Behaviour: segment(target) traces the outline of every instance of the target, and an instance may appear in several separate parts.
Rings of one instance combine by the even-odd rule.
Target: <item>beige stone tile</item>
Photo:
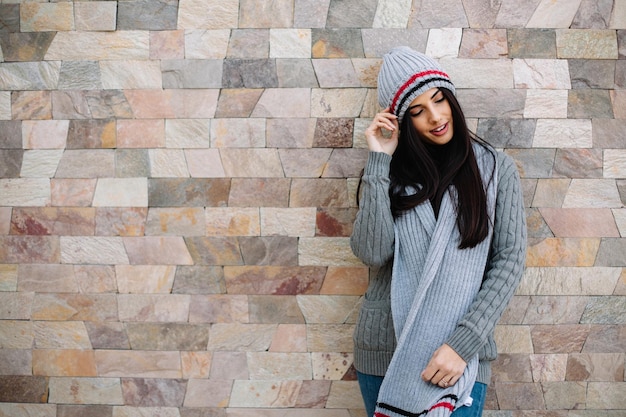
[[[0,120],[11,120],[11,91],[2,91],[0,94]],[[2,61],[0,55],[0,63]]]
[[[210,374],[210,379],[217,380],[248,380],[249,376],[247,362],[247,352],[242,352],[216,351],[213,355],[213,359]]]
[[[626,209],[612,209],[615,221],[620,232],[621,237],[626,237]]]
[[[19,293],[14,290],[11,292],[0,292],[0,319],[4,320],[8,319],[15,320],[28,320],[32,318],[32,307],[35,294],[31,292],[21,292]]]
[[[619,237],[619,233],[614,221],[613,215],[610,209],[606,208],[595,209],[593,208],[540,208],[539,210],[544,219],[552,231],[555,237]]]
[[[604,178],[626,178],[626,149],[605,149],[603,154],[604,156],[604,165],[603,163]]]
[[[84,293],[113,293],[117,292],[117,287],[114,267],[109,265],[74,265],[74,274],[79,288],[79,292]]]
[[[85,325],[82,321],[63,321],[59,322],[45,321],[34,322],[33,328],[34,334],[34,347],[38,349],[91,349],[92,347]]]
[[[164,294],[120,294],[118,298],[119,321],[126,321],[149,322],[186,322],[189,315],[191,295],[175,294],[166,295]]]
[[[103,89],[160,89],[163,85],[160,62],[155,60],[150,61],[146,60],[104,60],[99,63]]]
[[[97,375],[94,352],[91,350],[79,350],[67,349],[63,350],[57,349],[36,349],[32,351],[33,375],[52,376],[59,376],[92,377]]]
[[[337,295],[363,295],[367,287],[369,279],[368,276],[368,268],[364,267],[334,267],[332,266],[328,268],[321,290],[320,288],[320,294]]]
[[[626,4],[618,1],[613,3],[613,8],[609,24],[609,28],[622,29],[626,28]]]
[[[259,27],[268,28],[289,28],[293,26],[294,1],[288,0],[283,0],[269,3],[263,2],[259,2],[252,0],[241,0],[239,8],[239,28],[255,28]]]
[[[591,410],[622,409],[626,409],[626,382],[588,382],[587,397],[587,409]]]
[[[547,0],[541,0],[527,24],[526,27],[531,28],[569,28],[573,20],[582,0],[566,0],[558,2]]]
[[[608,382],[623,382],[624,378],[624,363],[625,355],[622,353],[571,353],[568,358],[566,380],[571,381],[585,381]]]
[[[262,118],[253,118],[249,119],[216,119],[212,121],[210,131],[211,143],[211,147],[216,148],[261,148],[265,146],[265,140],[266,120]]]
[[[351,59],[343,58],[338,58],[336,59],[316,59],[312,60],[313,67],[315,71],[318,83],[321,88],[325,88],[360,87],[361,85]]]
[[[132,109],[133,113],[136,118],[154,119],[171,118],[180,118],[184,119],[195,118],[205,119],[213,117],[215,113],[219,91],[218,89],[167,89],[163,90],[126,90],[124,93]]]
[[[563,208],[581,208],[585,207],[592,208],[618,208],[622,207],[620,196],[614,180],[590,179],[572,179],[570,186],[563,203]]]
[[[584,407],[587,399],[587,384],[583,382],[545,382],[541,384],[545,401],[545,405],[548,410],[577,409]]]
[[[307,348],[309,352],[353,352],[353,341],[352,337],[355,325],[351,324],[311,324],[307,326],[308,337],[307,340]]]
[[[74,12],[75,26],[77,31],[114,31],[116,27],[117,4],[109,1],[91,1],[87,2],[74,2]]]
[[[537,122],[532,146],[535,148],[592,148],[592,124],[590,119],[538,119]]]
[[[507,57],[508,53],[507,37],[507,33],[505,29],[464,29],[463,36],[458,55],[462,58],[483,59]]]
[[[156,351],[135,351],[113,350],[95,350],[96,362],[99,375],[111,379],[122,377],[151,378],[182,378],[180,352]]]
[[[215,3],[208,4],[202,0],[182,0],[179,4],[177,28],[182,29],[224,29],[237,27],[238,23],[239,5],[239,0],[226,0]]]
[[[516,291],[516,295],[543,295],[566,296],[601,295],[611,295],[620,278],[621,268],[601,267],[586,268],[568,267],[528,267],[525,271],[520,284]]]
[[[250,378],[252,380],[271,380],[275,381],[288,380],[308,380],[312,379],[311,355],[308,353],[284,352],[247,352],[247,360]]]
[[[113,417],[133,417],[151,415],[157,415],[160,417],[180,417],[180,412],[178,407],[164,407],[160,406],[156,407],[138,407],[126,405],[127,406],[115,406],[113,409]]]
[[[310,94],[310,117],[359,117],[364,103],[367,92],[362,89],[345,88],[347,89],[313,89]],[[302,117],[309,117],[308,114]]]
[[[18,273],[18,265],[14,264],[0,264],[0,291],[17,291]]]
[[[117,285],[117,289],[119,293],[142,294],[159,293],[163,293],[167,294],[171,293],[175,275],[176,267],[171,265],[115,265],[115,274]]]
[[[33,301],[31,298],[32,309],[31,318],[34,320],[55,320],[59,321],[66,320],[100,321],[99,322],[116,320],[118,316],[117,311],[117,302],[115,294],[81,294],[48,293],[44,294],[36,294]]]
[[[207,236],[261,236],[259,208],[252,208],[208,207],[205,209],[206,221],[206,227],[205,232]]]
[[[148,203],[148,184],[146,178],[99,178],[95,190],[93,202],[93,207],[147,207]]]
[[[545,89],[568,90],[571,88],[571,83],[567,60],[547,59],[514,59],[512,62],[512,68],[515,88]]]
[[[49,402],[57,404],[89,404],[124,405],[121,386],[121,382],[119,378],[77,378],[51,377],[49,384]]]
[[[537,185],[531,205],[533,207],[561,207],[567,193],[571,180],[569,179],[540,179],[537,183]]]
[[[618,48],[616,32],[613,30],[569,29],[561,29],[556,31],[557,56],[562,59],[564,58],[573,59],[618,59]]]
[[[61,252],[61,258],[63,263],[78,264],[128,264],[129,262],[124,245],[121,239],[117,237],[84,237],[62,236],[60,240]]]
[[[199,207],[194,207],[172,208],[162,207],[164,208],[150,208],[148,212],[148,216],[146,220],[145,233],[146,236],[161,236],[165,235],[172,236],[205,236],[205,214],[203,208]]]
[[[594,265],[600,242],[599,238],[548,238],[528,247],[526,265],[531,267],[535,266],[539,267],[562,266],[582,267]]]
[[[242,323],[249,323],[249,302],[247,296],[243,295],[209,294],[211,295],[193,295],[191,301],[189,316],[189,322],[194,323],[231,323],[235,322]]]
[[[279,235],[284,236],[307,237],[313,237],[315,234],[315,227],[316,207],[291,208],[271,207],[261,207],[260,214],[261,235],[266,236]]]
[[[189,177],[189,174],[184,153],[182,149],[149,149],[148,153],[150,164],[150,176],[153,178],[184,178]]]
[[[186,59],[224,59],[227,53],[230,36],[230,30],[226,29],[206,30],[200,30],[190,29],[184,31],[184,53]]]
[[[287,408],[294,407],[300,390],[302,385],[302,381],[251,381],[235,380],[233,386],[229,406],[236,408],[240,407]],[[254,395],[249,394],[254,391]]]
[[[286,177],[307,178],[318,178],[322,176],[328,164],[333,150],[329,148],[316,148],[312,149],[279,149],[279,154]]]
[[[307,118],[311,116],[312,99],[311,98],[312,93],[310,89],[302,88],[267,88],[264,91],[252,112],[251,117],[284,118]]]
[[[331,387],[326,406],[328,408],[338,408],[357,409],[364,408],[363,401],[357,381],[333,381]]]
[[[218,323],[211,326],[208,350],[213,351],[221,350],[222,351],[241,351],[245,352],[260,351],[267,351],[273,338],[277,325],[273,324],[251,324],[229,323]]]
[[[314,323],[335,323],[337,324],[346,323],[348,319],[359,306],[360,297],[356,296],[341,296],[319,295],[297,295],[297,301],[307,324]]]
[[[498,325],[495,329],[494,335],[498,348],[499,352],[511,354],[522,353],[527,353],[525,354],[533,353],[533,347],[531,338],[530,327],[528,326],[502,325]]]
[[[20,174],[21,178],[52,178],[56,172],[63,153],[62,149],[49,150],[43,149],[33,149],[24,152]]]
[[[276,149],[254,148],[221,148],[220,153],[225,173],[227,177],[250,177],[273,178],[283,178],[284,174],[278,153]]]
[[[311,353],[311,357],[313,372],[313,379],[318,380],[341,380],[349,370],[353,363],[353,355],[349,353],[317,352]]]
[[[50,3],[32,2],[25,2],[20,5],[20,30],[23,32],[39,32],[62,31],[71,31],[75,29],[74,20],[74,4],[69,2]]]
[[[60,60],[74,60],[78,61],[87,60],[118,60],[149,59],[149,32],[145,31],[88,32],[84,31],[77,31],[67,32],[63,31],[56,34],[45,56],[45,60],[55,61]]]
[[[22,264],[18,270],[18,291],[31,291],[39,293],[52,293],[56,292],[69,293],[75,293],[78,289],[74,274],[73,266],[69,265],[56,265],[34,264]]]
[[[576,324],[580,322],[589,300],[585,297],[542,296],[534,296],[530,298],[530,302],[521,324],[537,325],[544,324]]]
[[[274,28],[270,30],[270,50],[269,54],[270,58],[298,58],[311,59],[311,48],[312,38],[310,29],[294,29]]]
[[[183,406],[191,408],[200,407],[204,407],[225,408],[229,403],[233,381],[221,380],[189,379],[187,389]]]
[[[299,265],[328,266],[358,266],[362,265],[361,261],[352,253],[349,243],[349,238],[337,237],[339,238],[329,237],[322,238],[300,238],[298,247],[299,261]]]
[[[169,119],[165,121],[165,146],[168,148],[182,148],[186,149],[193,148],[206,148],[210,147],[211,119]]]
[[[613,109],[614,117],[621,120],[626,119],[626,91],[622,90],[611,90],[609,91]]]
[[[0,348],[5,349],[33,349],[35,337],[34,329],[34,325],[32,321],[18,320],[0,320]]]

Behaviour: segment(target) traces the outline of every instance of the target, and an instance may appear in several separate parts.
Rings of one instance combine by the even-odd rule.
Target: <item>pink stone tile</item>
[[[128,237],[124,238],[124,244],[131,264],[142,265],[192,265],[193,261],[182,237],[172,236],[166,236],[162,237]]]
[[[141,119],[131,120],[121,119],[117,121],[117,146],[120,148],[158,148],[165,147],[165,123],[163,119]]]
[[[0,263],[17,264],[26,263],[57,264],[61,262],[60,240],[58,236],[4,236],[0,235]]]
[[[213,352],[186,351],[182,351],[181,354],[182,374],[183,372],[182,378],[187,379],[208,379],[211,367]]]
[[[329,267],[326,274],[323,285],[320,290],[320,294],[329,295],[360,295],[364,294],[368,284],[368,268],[364,267]]]
[[[229,405],[229,401],[231,392],[232,381],[209,380],[199,379],[193,379],[188,382],[187,390],[183,406],[186,407],[214,407],[223,408]]]
[[[194,323],[227,323],[238,322],[245,323],[249,322],[248,304],[248,300],[247,296],[241,295],[224,295],[218,294],[216,295],[193,295],[191,299],[189,318],[189,322]]]
[[[89,206],[92,202],[97,181],[96,179],[53,179],[51,181],[51,202],[53,206]]]
[[[12,207],[0,207],[0,235],[5,235],[9,233],[10,227],[12,211]]]
[[[98,236],[143,236],[145,233],[145,226],[148,209],[143,207],[129,207],[127,208],[97,208],[96,213],[96,225],[95,234]]]
[[[66,145],[69,128],[69,120],[50,120],[32,121],[28,120],[22,122],[22,140],[24,149],[63,149]]]
[[[269,351],[274,352],[307,352],[306,337],[306,325],[300,324],[279,324],[276,332],[271,343]]]
[[[110,265],[74,265],[74,272],[75,278],[81,293],[106,293],[117,292],[115,272],[114,266]]]
[[[91,208],[79,208],[65,207],[61,208],[51,207],[44,207],[42,208],[14,208],[12,217],[11,228],[11,234],[16,235],[61,235],[65,236],[74,235],[93,235],[95,228],[95,209]]]
[[[150,59],[184,59],[185,48],[184,47],[184,30],[173,30],[169,31],[150,31]]]
[[[65,321],[69,320],[98,321],[100,322],[116,320],[118,316],[117,311],[117,300],[115,294],[60,294],[36,294],[32,306],[32,313],[31,315],[33,320],[52,320]]]
[[[94,351],[92,350],[75,350],[69,349],[65,350],[53,349],[36,349],[32,351],[33,375],[52,376],[71,376],[82,377],[97,376],[97,372]]]
[[[541,208],[539,210],[544,219],[556,237],[620,237],[619,232],[615,223],[612,211],[610,209],[574,208],[565,209],[551,208]]]
[[[233,380],[238,379],[245,380],[249,379],[247,356],[246,352],[215,351],[213,357],[210,374],[210,378],[214,380]]]
[[[226,266],[224,272],[228,294],[266,294],[285,295],[308,294],[318,294],[325,274],[325,268],[321,267],[292,267],[266,266]]]
[[[126,90],[125,95],[133,111],[135,118],[146,119],[179,118],[213,118],[216,109],[219,90],[194,89],[176,90],[169,89],[167,90]]]
[[[16,91],[11,96],[11,100],[12,120],[47,120],[52,119],[52,106],[51,91]]]
[[[218,149],[185,149],[185,156],[189,173],[192,178],[217,178],[225,177],[224,169]]]

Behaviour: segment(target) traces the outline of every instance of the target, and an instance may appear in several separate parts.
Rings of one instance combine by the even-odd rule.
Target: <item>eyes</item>
[[[420,116],[423,112],[424,110],[423,105],[418,104],[414,106],[413,107],[410,112],[410,116],[414,118]],[[432,102],[436,105],[445,102],[446,99],[441,91],[438,91],[431,99]]]

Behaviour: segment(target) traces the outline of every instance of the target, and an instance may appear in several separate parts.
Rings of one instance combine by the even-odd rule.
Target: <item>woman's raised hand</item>
[[[370,125],[365,131],[366,140],[370,151],[377,152],[383,152],[389,155],[393,155],[398,144],[399,127],[397,117],[389,111],[388,107],[381,112],[377,113]]]

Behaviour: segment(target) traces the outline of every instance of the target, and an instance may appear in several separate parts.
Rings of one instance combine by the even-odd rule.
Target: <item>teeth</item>
[[[434,130],[436,132],[442,131],[444,129],[446,125],[445,124],[441,126],[441,127]]]

